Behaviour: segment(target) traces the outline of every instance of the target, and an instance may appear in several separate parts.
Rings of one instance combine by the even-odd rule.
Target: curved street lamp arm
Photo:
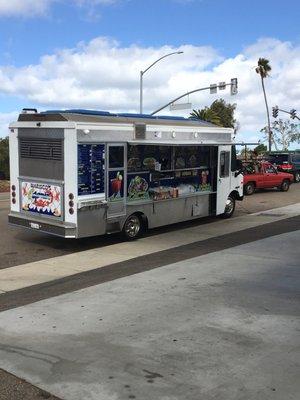
[[[142,75],[146,73],[149,69],[161,60],[165,58],[174,54],[181,54],[184,52],[182,51],[177,51],[175,52],[169,53],[161,57],[155,61],[148,67],[143,71],[141,71],[141,73]]]
[[[184,97],[193,93],[210,89],[212,88],[209,86],[207,87],[201,88],[190,91],[176,98],[169,102],[165,105],[156,110],[149,115],[153,115],[157,113],[170,105],[176,101]],[[231,86],[232,84],[233,83],[229,83],[224,86]]]
[[[140,114],[142,114],[143,110],[143,75],[152,67],[157,63],[163,59],[169,56],[177,54],[181,54],[184,52],[182,51],[175,51],[177,52],[173,52],[166,54],[155,61],[143,71],[140,71]]]

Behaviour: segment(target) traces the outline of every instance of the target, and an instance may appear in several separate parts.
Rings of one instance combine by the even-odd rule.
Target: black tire
[[[299,183],[300,181],[300,171],[296,171],[294,174],[294,181],[295,183]]]
[[[224,212],[221,216],[222,218],[226,219],[230,218],[233,214],[235,209],[236,202],[235,198],[231,195],[229,195],[227,200]]]
[[[248,182],[248,183],[244,185],[244,191],[245,195],[252,195],[255,191],[255,186],[253,182]]]
[[[280,190],[283,192],[287,192],[289,189],[290,185],[290,181],[286,179],[286,180],[283,181],[280,187]]]
[[[124,224],[122,232],[125,239],[129,241],[134,240],[140,237],[144,231],[144,222],[142,218],[138,215],[136,214],[131,214],[126,220]]]

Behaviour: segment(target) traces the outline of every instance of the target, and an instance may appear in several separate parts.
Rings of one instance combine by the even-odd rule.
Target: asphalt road
[[[7,223],[7,216],[9,207],[8,194],[0,194],[0,230],[1,234],[0,249],[0,269],[30,262],[37,261],[63,255],[109,245],[116,243],[122,239],[119,234],[75,240],[73,239],[64,239],[48,235],[38,232],[32,232],[16,227],[10,227]],[[296,203],[300,201],[300,184],[293,184],[288,192],[284,193],[277,190],[266,190],[258,192],[251,196],[245,197],[243,202],[238,202],[234,217],[252,213]],[[181,229],[191,226],[204,224],[208,222],[211,218],[206,218],[156,229],[149,232],[148,235],[154,235],[158,233]]]

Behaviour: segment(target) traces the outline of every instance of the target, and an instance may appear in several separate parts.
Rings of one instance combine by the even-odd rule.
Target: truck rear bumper
[[[19,226],[30,229],[34,231],[38,231],[66,238],[77,238],[77,228],[75,224],[66,223],[62,222],[54,221],[46,221],[43,219],[26,216],[16,213],[11,212],[8,216],[8,221],[10,225]]]

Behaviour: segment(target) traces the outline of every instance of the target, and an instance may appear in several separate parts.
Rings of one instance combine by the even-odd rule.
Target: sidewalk
[[[180,400],[216,399],[279,400],[285,399],[296,400],[300,392],[299,317],[299,248],[300,230],[298,230],[175,263],[149,271],[119,279],[0,313],[0,367],[65,400],[165,399]]]

